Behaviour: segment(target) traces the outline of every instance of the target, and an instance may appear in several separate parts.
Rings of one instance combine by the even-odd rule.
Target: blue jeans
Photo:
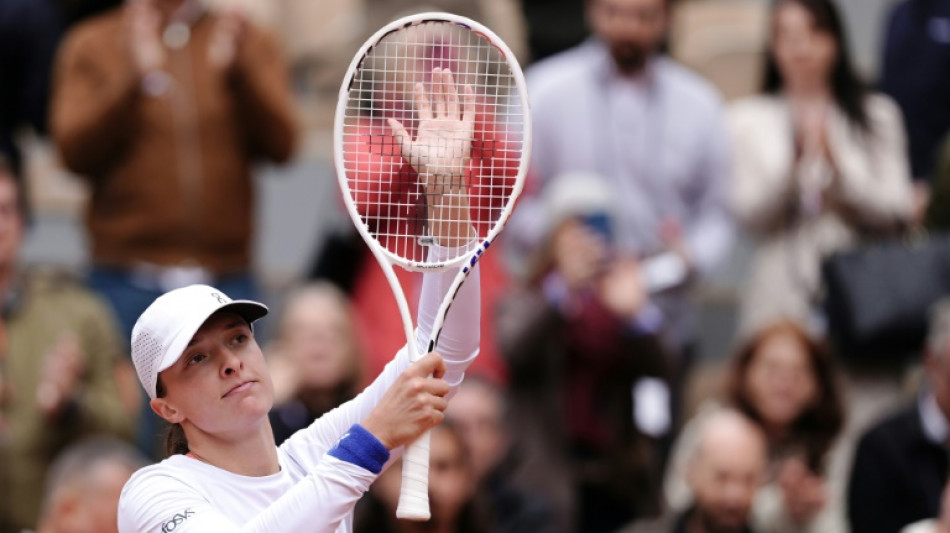
[[[139,316],[164,291],[156,284],[144,283],[141,277],[134,276],[126,270],[102,267],[92,267],[87,278],[88,285],[110,303],[119,321],[127,350],[130,345],[132,329]],[[161,440],[161,423],[148,404],[148,396],[142,391],[144,400],[136,433],[136,445],[150,457],[159,458],[164,457],[164,444]],[[259,299],[257,284],[249,272],[212,279],[212,285],[234,299]]]

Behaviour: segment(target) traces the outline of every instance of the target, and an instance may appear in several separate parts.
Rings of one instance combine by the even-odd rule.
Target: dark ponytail
[[[175,423],[166,423],[164,431],[165,452],[167,457],[179,454],[187,454],[190,450],[186,435],[181,424]],[[160,398],[164,397],[166,392],[159,376],[156,383],[156,397]]]

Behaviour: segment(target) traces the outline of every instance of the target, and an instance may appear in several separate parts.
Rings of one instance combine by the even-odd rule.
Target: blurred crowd
[[[0,532],[114,532],[118,491],[136,468],[162,458],[161,425],[135,380],[129,353],[129,335],[138,316],[160,293],[195,283],[210,284],[235,297],[262,300],[277,308],[276,318],[256,329],[275,383],[275,406],[269,417],[278,443],[357,393],[406,339],[389,286],[338,201],[331,153],[336,94],[350,60],[363,40],[395,17],[424,10],[450,11],[480,21],[504,39],[525,69],[533,126],[532,157],[524,195],[497,247],[482,260],[482,352],[433,435],[430,477],[431,521],[423,524],[395,519],[400,466],[387,470],[357,507],[356,532],[950,533],[950,286],[907,272],[930,300],[873,299],[866,305],[882,316],[913,310],[910,341],[872,357],[838,329],[864,310],[827,305],[826,265],[830,258],[890,241],[914,250],[939,245],[950,224],[950,0],[895,0],[887,8],[874,76],[857,67],[848,35],[850,21],[833,0],[273,0],[0,0]],[[307,268],[278,284],[256,268],[255,241],[261,219],[257,177],[305,162],[324,212]],[[22,260],[23,243],[46,212],[50,172],[64,172],[85,191],[81,208],[89,260],[79,268]],[[29,161],[36,141],[53,146],[56,168]],[[894,262],[864,283],[871,288],[905,276]],[[944,247],[936,275],[950,278],[950,250]],[[398,274],[411,293],[419,278]],[[721,278],[738,280],[723,292]]]

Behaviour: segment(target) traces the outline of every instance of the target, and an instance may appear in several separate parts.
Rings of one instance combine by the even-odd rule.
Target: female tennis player
[[[267,415],[273,403],[273,388],[261,350],[253,338],[252,323],[267,313],[267,307],[253,301],[234,301],[210,286],[192,286],[170,292],[158,298],[140,317],[132,333],[132,356],[140,381],[148,394],[153,411],[173,425],[177,438],[169,442],[171,457],[137,472],[122,491],[118,516],[119,531],[180,532],[195,531],[350,532],[353,506],[389,461],[392,453],[441,421],[450,390],[461,382],[464,372],[478,352],[480,283],[475,272],[460,290],[440,336],[439,354],[431,353],[411,365],[404,347],[371,385],[356,398],[335,409],[277,447]],[[426,185],[431,209],[450,209],[459,215],[451,222],[432,225],[435,243],[428,248],[431,255],[458,253],[448,247],[464,245],[474,234],[463,195],[452,193],[459,185],[446,182],[468,163],[475,103],[470,86],[465,86],[461,100],[448,70],[434,74],[432,101],[417,87],[418,113],[437,119],[420,121],[414,142],[400,122],[390,123],[405,159],[413,163]],[[424,352],[443,293],[456,275],[450,271],[424,274],[416,336],[417,347]],[[417,140],[426,138],[436,153]],[[433,137],[447,140],[443,143],[432,143]]]

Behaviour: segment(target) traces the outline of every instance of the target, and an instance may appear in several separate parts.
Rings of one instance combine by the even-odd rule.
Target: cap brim
[[[213,309],[203,317],[195,317],[190,324],[182,327],[166,351],[160,365],[156,370],[156,374],[175,364],[187,347],[192,338],[210,317],[222,311],[234,312],[246,320],[251,325],[257,320],[268,314],[269,310],[264,304],[250,300],[236,300]]]

